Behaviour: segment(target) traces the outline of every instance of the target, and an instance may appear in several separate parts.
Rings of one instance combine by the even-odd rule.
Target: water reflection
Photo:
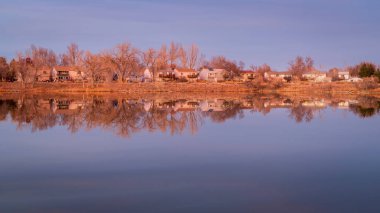
[[[57,125],[66,126],[70,132],[75,133],[81,128],[88,129],[99,127],[113,131],[118,135],[125,137],[142,130],[169,132],[173,134],[180,134],[185,131],[189,131],[194,134],[200,129],[206,118],[217,123],[222,123],[230,119],[242,118],[253,113],[261,113],[265,115],[276,109],[282,109],[288,111],[289,118],[297,122],[311,122],[315,117],[324,116],[322,112],[328,108],[332,108],[340,110],[345,110],[363,118],[374,116],[380,112],[380,99],[366,96],[353,99],[331,98],[293,98],[281,96],[258,96],[226,99],[218,98],[203,99],[199,98],[175,99],[167,98],[141,99],[130,99],[119,97],[91,96],[71,97],[66,96],[48,97],[28,96],[24,95],[16,98],[4,97],[0,98],[0,120],[4,121],[8,118],[20,129],[29,128],[33,131],[48,129]]]

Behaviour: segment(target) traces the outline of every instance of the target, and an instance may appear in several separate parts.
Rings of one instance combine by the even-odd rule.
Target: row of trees
[[[32,46],[24,52],[18,53],[16,57],[8,64],[4,57],[0,57],[0,76],[2,81],[13,81],[17,79],[22,82],[27,83],[33,83],[38,71],[45,67],[51,68],[57,65],[74,67],[78,70],[85,73],[90,80],[95,81],[101,77],[110,80],[114,80],[116,75],[118,80],[125,82],[128,77],[140,74],[144,68],[148,68],[154,72],[160,69],[166,69],[172,67],[176,67],[194,69],[200,66],[202,59],[198,46],[194,44],[188,47],[173,42],[168,46],[163,44],[159,50],[151,48],[144,51],[138,49],[126,42],[117,45],[111,49],[102,51],[99,53],[93,53],[79,49],[78,45],[73,43],[68,46],[66,52],[58,55],[53,51],[42,47]]]
[[[17,54],[15,58],[11,60],[9,65],[4,57],[0,57],[0,81],[13,81],[17,80],[23,83],[29,83],[34,84],[38,71],[45,67],[51,68],[57,65],[74,67],[81,72],[85,73],[86,78],[93,83],[99,80],[111,81],[114,80],[126,82],[128,78],[141,75],[145,68],[149,68],[154,77],[157,70],[166,69],[175,67],[191,69],[196,69],[202,67],[222,68],[228,71],[228,79],[232,79],[240,73],[244,69],[245,65],[242,61],[238,62],[227,58],[223,56],[216,56],[207,61],[201,53],[197,45],[193,44],[189,46],[185,46],[181,44],[172,42],[168,45],[164,44],[159,49],[149,48],[145,50],[138,49],[128,42],[117,44],[114,48],[95,53],[80,49],[77,44],[73,43],[68,46],[66,51],[61,54],[57,54],[52,50],[46,48],[33,45],[25,51]],[[314,70],[314,60],[310,57],[304,58],[299,56],[290,62],[288,70],[294,77],[301,78],[304,73]],[[349,68],[351,75],[361,77],[369,77],[376,76],[380,78],[380,68],[372,63],[365,62]],[[264,78],[264,73],[273,71],[269,65],[265,64],[260,66],[250,66],[250,70],[257,73],[258,78]],[[337,69],[333,69],[329,72],[336,72]]]

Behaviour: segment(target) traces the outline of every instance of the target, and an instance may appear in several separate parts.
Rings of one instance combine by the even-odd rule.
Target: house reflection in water
[[[52,99],[49,101],[52,112],[57,113],[64,113],[69,112],[73,110],[84,109],[85,105],[85,102],[83,101],[78,100],[62,99],[58,100],[54,99]]]
[[[10,119],[19,127],[29,128],[33,131],[42,130],[58,125],[67,126],[69,131],[75,132],[84,127],[90,129],[97,127],[110,129],[120,136],[129,136],[133,133],[143,130],[154,131],[168,131],[172,134],[180,134],[187,130],[194,134],[207,119],[213,122],[223,122],[229,119],[245,116],[250,113],[261,113],[265,115],[273,110],[280,109],[288,110],[290,118],[298,122],[309,122],[313,120],[316,114],[320,115],[323,110],[330,107],[351,112],[361,117],[370,117],[379,113],[380,105],[379,99],[371,97],[360,97],[356,100],[350,99],[317,99],[313,98],[307,99],[292,99],[288,97],[275,96],[271,97],[262,96],[233,99],[222,99],[218,98],[202,99],[193,98],[189,99],[170,99],[166,98],[154,99],[126,99],[117,97],[113,98],[98,96],[93,96],[85,98],[60,97],[46,98],[27,97],[17,98],[0,98],[0,120]]]

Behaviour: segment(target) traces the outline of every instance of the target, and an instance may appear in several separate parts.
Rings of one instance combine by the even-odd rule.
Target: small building
[[[198,79],[207,81],[212,82],[224,81],[225,80],[228,73],[225,69],[214,69],[202,68],[204,69],[200,70]]]
[[[243,81],[252,81],[255,77],[255,72],[251,71],[241,71],[240,74],[241,76]]]
[[[37,71],[36,75],[35,80],[39,82],[48,82],[52,80],[52,70],[48,67],[44,67],[38,70]]]
[[[338,78],[342,80],[346,80],[350,79],[350,75],[349,71],[338,71]]]
[[[157,71],[155,80],[159,82],[172,81],[176,79],[176,78],[175,74],[174,69],[163,69],[165,70],[161,70]]]
[[[193,111],[197,109],[198,109],[200,104],[198,100],[180,100],[176,102],[173,108],[175,112],[176,111]]]
[[[313,70],[302,74],[302,77],[305,79],[314,81],[318,79],[318,81],[323,81],[323,79],[327,77],[327,73],[316,70]]]
[[[323,83],[324,82],[325,83],[332,82],[332,78],[331,77],[323,76],[319,76],[315,78],[314,81],[314,82]]]
[[[188,81],[196,81],[198,77],[198,72],[196,70],[190,69],[174,69],[174,72],[176,79],[182,79]]]
[[[273,71],[269,72],[265,72],[264,74],[264,78],[267,79],[281,79],[285,81],[287,81],[292,78],[292,76],[291,72],[287,71],[281,72],[276,72]]]
[[[149,82],[153,81],[153,76],[149,69],[147,68],[146,68],[143,73],[143,81],[145,82]]]
[[[214,99],[210,100],[204,100],[200,101],[199,106],[200,110],[204,112],[218,112],[225,111],[225,107],[224,106],[225,100],[221,99]]]
[[[52,75],[54,80],[63,81],[72,81],[83,80],[85,77],[84,73],[74,67],[64,66],[55,66],[52,71]]]

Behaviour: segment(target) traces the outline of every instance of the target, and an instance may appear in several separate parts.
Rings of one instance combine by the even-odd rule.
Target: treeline
[[[51,68],[57,65],[75,67],[75,69],[85,73],[86,77],[91,81],[95,81],[98,79],[102,79],[106,81],[120,81],[125,82],[129,77],[141,75],[144,69],[148,68],[153,74],[158,70],[167,69],[175,67],[190,69],[196,69],[202,66],[206,66],[223,68],[237,74],[244,68],[244,64],[226,58],[222,56],[215,57],[208,61],[205,58],[201,53],[197,45],[193,44],[189,46],[185,46],[181,44],[172,42],[168,45],[164,44],[158,49],[150,48],[146,50],[142,50],[138,49],[128,42],[117,44],[113,49],[104,50],[98,53],[94,53],[80,49],[77,44],[73,43],[68,46],[66,52],[59,54],[50,49],[33,45],[24,52],[19,52],[15,58],[8,63],[5,57],[0,57],[0,77],[1,81],[19,81],[23,83],[34,83],[39,70],[46,67]]]
[[[83,73],[87,80],[93,83],[100,80],[108,82],[114,81],[119,82],[126,82],[129,78],[142,75],[144,70],[148,68],[153,75],[159,70],[163,70],[173,68],[198,69],[203,67],[223,69],[229,72],[226,80],[233,80],[235,76],[239,76],[245,67],[245,63],[241,61],[235,61],[222,56],[217,56],[207,60],[196,44],[186,46],[179,43],[172,42],[168,45],[164,44],[158,49],[150,48],[143,50],[136,48],[131,43],[125,42],[117,45],[113,48],[94,53],[80,49],[77,44],[73,43],[67,46],[67,50],[63,53],[59,54],[50,49],[33,45],[26,50],[18,53],[9,63],[5,57],[0,57],[0,80],[12,82],[16,80],[24,84],[29,83],[34,84],[39,71],[45,68],[51,69],[55,66],[70,66]],[[288,72],[292,74],[293,79],[300,79],[303,74],[315,70],[313,58],[309,57],[304,58],[299,56],[289,63]],[[380,79],[380,67],[370,62],[364,62],[357,65],[347,68],[351,75],[363,78],[370,77],[376,77]],[[257,66],[251,65],[248,70],[253,72],[258,76],[264,77],[264,72],[272,72],[272,69],[268,64]],[[336,77],[341,69],[337,68],[333,68],[328,72],[331,77]]]

